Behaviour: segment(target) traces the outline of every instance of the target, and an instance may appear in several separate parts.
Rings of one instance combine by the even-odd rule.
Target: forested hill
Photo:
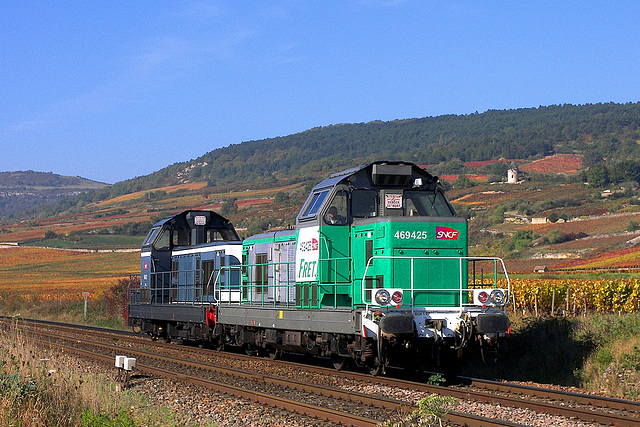
[[[466,162],[500,158],[531,159],[557,153],[584,153],[586,165],[606,160],[640,158],[640,103],[610,104],[568,105],[512,110],[491,110],[480,114],[454,115],[369,123],[343,124],[315,128],[293,135],[256,141],[249,141],[214,150],[192,161],[174,164],[152,174],[115,184],[109,191],[114,195],[190,181],[207,181],[217,186],[243,182],[257,182],[284,177],[306,179],[319,173],[359,164],[369,159],[405,160],[421,164],[436,164],[456,159]]]
[[[512,159],[533,159],[552,154],[570,153],[583,154],[586,166],[606,160],[610,162],[622,159],[640,159],[640,103],[610,104],[567,105],[511,110],[494,110],[466,115],[451,115],[370,123],[340,124],[315,128],[292,135],[256,141],[249,141],[213,150],[194,160],[174,164],[149,175],[117,183],[110,187],[79,196],[79,203],[102,200],[137,191],[147,190],[188,182],[208,182],[211,187],[233,188],[263,186],[289,181],[318,180],[332,171],[362,164],[370,160],[379,159],[412,161],[418,164],[435,165],[453,160],[465,162],[503,158]]]

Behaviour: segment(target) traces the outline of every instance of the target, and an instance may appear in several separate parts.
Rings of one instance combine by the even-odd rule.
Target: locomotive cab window
[[[173,232],[173,246],[186,246],[190,245],[190,230],[187,228],[176,228]]]
[[[157,235],[159,230],[160,230],[160,227],[153,227],[149,232],[146,237],[144,241],[143,246],[147,246],[151,245],[151,244]]]
[[[220,232],[220,230],[214,229],[208,229],[207,231],[207,235],[206,242],[209,243],[222,241],[224,240]]]
[[[314,217],[320,209],[324,200],[329,192],[329,188],[320,192],[314,193],[312,197],[304,211],[301,217],[303,219]]]
[[[348,195],[347,191],[343,190],[339,190],[329,204],[329,206],[324,216],[324,220],[326,224],[333,225],[343,225],[347,223],[348,207]]]
[[[352,193],[352,216],[358,218],[368,218],[377,216],[377,192],[373,190],[354,190]]]
[[[163,229],[161,233],[158,238],[157,238],[153,244],[153,247],[157,250],[169,250],[170,248],[171,238],[170,240],[171,233],[169,229]]]
[[[236,241],[241,240],[235,231],[236,230],[230,229],[223,228],[219,229],[212,229],[208,230],[209,234],[208,239],[208,243],[220,241]]]
[[[448,217],[456,216],[447,202],[444,195],[438,191],[431,192],[425,191],[406,191],[404,194],[404,201],[405,215],[410,216],[425,216]]]

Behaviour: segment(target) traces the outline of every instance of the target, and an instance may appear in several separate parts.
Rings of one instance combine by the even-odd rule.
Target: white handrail
[[[411,292],[411,308],[414,309],[414,299],[415,291],[438,291],[451,292],[455,291],[459,292],[460,300],[460,307],[473,304],[463,304],[463,292],[472,290],[472,288],[465,287],[463,281],[464,277],[463,270],[463,261],[493,261],[494,265],[494,274],[495,280],[492,286],[497,287],[498,267],[496,263],[499,262],[502,268],[502,274],[506,280],[507,298],[507,303],[510,295],[510,281],[503,259],[496,257],[477,257],[461,256],[457,257],[447,256],[426,256],[422,257],[400,256],[387,256],[377,255],[369,258],[361,280],[362,300],[368,309],[372,301],[367,301],[366,292],[370,290],[373,299],[373,291],[378,288],[366,288],[366,280],[372,278],[368,276],[369,267],[372,267],[372,262],[376,259],[399,260],[405,259],[410,261],[410,288],[400,287],[394,285],[388,287],[391,288]],[[415,289],[414,285],[415,281],[414,274],[414,260],[457,260],[459,267],[459,286],[457,289],[449,288],[441,288]]]

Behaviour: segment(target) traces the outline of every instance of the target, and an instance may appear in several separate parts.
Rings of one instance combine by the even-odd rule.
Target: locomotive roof
[[[322,181],[312,188],[314,190],[324,188],[333,187],[350,177],[365,169],[369,170],[373,169],[374,165],[395,166],[410,166],[412,175],[418,175],[426,178],[427,182],[437,182],[438,178],[430,174],[415,164],[410,162],[377,161],[368,164],[348,169],[332,174],[326,179]]]
[[[230,221],[224,217],[213,211],[195,210],[186,210],[181,212],[171,215],[159,221],[152,226],[154,227],[158,227],[172,221],[174,222],[177,220],[184,221],[188,214],[195,215],[200,214],[212,217],[208,221],[209,224],[215,224],[219,227],[225,227],[233,228],[233,227]]]

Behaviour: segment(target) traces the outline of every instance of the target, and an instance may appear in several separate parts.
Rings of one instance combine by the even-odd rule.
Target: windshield
[[[314,194],[301,217],[302,218],[307,218],[315,216],[329,192],[329,188],[320,192]]]
[[[455,215],[445,198],[444,194],[438,191],[434,192],[422,191],[404,191],[404,207],[406,216],[426,216],[449,217],[455,216]]]
[[[151,229],[147,235],[144,241],[143,246],[147,246],[151,244],[157,233],[160,228],[161,227],[155,227]]]
[[[354,190],[352,193],[352,215],[357,218],[368,218],[377,216],[377,192],[374,190]]]

